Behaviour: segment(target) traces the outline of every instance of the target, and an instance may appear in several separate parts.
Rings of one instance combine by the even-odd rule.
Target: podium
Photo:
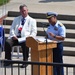
[[[36,62],[53,62],[53,53],[52,49],[57,47],[57,46],[56,42],[49,42],[48,41],[47,46],[45,42],[41,42],[37,40],[32,37],[27,37],[26,40],[26,45],[27,47],[31,47],[31,61]],[[46,72],[47,74],[48,75],[53,75],[53,67],[52,66],[48,66],[47,69],[47,71],[46,70],[46,66],[45,65],[41,65],[39,69],[38,65],[33,65],[33,75],[40,75],[38,74],[42,75],[46,75]],[[31,71],[32,73],[32,68]],[[46,48],[47,48],[47,49],[46,50]],[[39,73],[39,71],[40,71],[40,72]]]

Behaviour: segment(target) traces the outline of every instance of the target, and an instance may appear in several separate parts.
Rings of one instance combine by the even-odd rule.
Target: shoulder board
[[[63,24],[61,23],[57,24],[60,26],[63,26]]]

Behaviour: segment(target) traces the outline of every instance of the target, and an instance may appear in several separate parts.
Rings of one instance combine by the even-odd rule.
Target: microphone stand
[[[43,29],[45,33],[45,34],[46,46],[46,63],[47,61],[47,42],[48,44],[47,39],[47,34],[44,28],[44,27],[43,25]]]
[[[47,25],[45,24],[43,24],[43,29],[45,33],[46,45],[46,63],[47,61],[47,43],[48,45],[47,38],[47,34],[44,28],[44,25]],[[46,75],[48,75],[47,70],[47,64],[46,67]]]

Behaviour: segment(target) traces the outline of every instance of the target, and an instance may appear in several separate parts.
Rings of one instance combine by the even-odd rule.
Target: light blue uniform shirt
[[[59,36],[66,37],[66,28],[65,27],[61,22],[57,21],[57,22],[54,26],[50,24],[48,28],[47,29],[48,38],[51,40],[55,40],[59,42],[63,42],[60,40],[56,40],[58,39],[51,37],[53,36],[50,36],[49,32],[51,32],[55,35]]]

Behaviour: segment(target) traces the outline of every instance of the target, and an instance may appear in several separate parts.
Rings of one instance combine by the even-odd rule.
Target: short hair
[[[19,8],[20,10],[24,7],[28,7],[24,4],[23,4],[22,5],[21,4]]]

